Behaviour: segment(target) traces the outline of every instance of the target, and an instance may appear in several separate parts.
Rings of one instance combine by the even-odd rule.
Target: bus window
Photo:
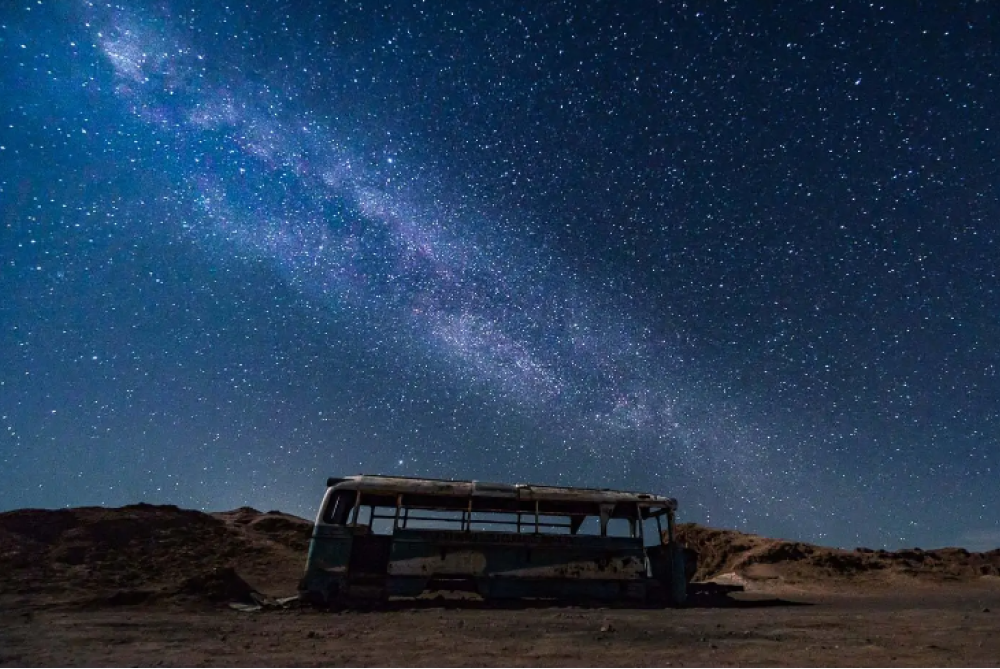
[[[607,531],[606,536],[611,537],[636,537],[634,523],[629,519],[623,518],[610,518],[607,525]]]
[[[363,504],[359,507],[357,517],[354,523],[357,526],[364,526],[371,527],[373,508]]]
[[[657,546],[662,544],[660,524],[657,518],[649,517],[642,521],[643,543],[645,547]]]
[[[372,533],[380,535],[389,535],[393,533],[394,518],[393,517],[394,509],[388,509],[376,507],[375,512],[375,516],[371,523]]]
[[[513,533],[518,531],[518,521],[517,514],[513,513],[504,513],[477,511],[473,511],[470,518],[469,528],[473,531],[496,532],[506,532]]]
[[[593,515],[591,515],[584,518],[577,529],[576,534],[579,535],[600,536],[601,532],[600,523],[600,517]]]
[[[353,508],[357,492],[349,490],[342,490],[335,493],[330,501],[323,519],[327,523],[335,525],[346,525],[350,519],[349,514]]]
[[[402,529],[448,529],[459,530],[464,528],[465,513],[459,510],[442,510],[415,508],[404,508],[399,518],[398,526]]]

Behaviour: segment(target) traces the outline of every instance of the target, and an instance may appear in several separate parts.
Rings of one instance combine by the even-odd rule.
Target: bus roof
[[[653,494],[590,488],[499,483],[374,475],[355,475],[343,477],[330,477],[326,484],[338,490],[354,490],[385,494],[405,494],[436,495],[451,497],[497,497],[527,500],[608,503],[632,502],[644,507],[668,508],[675,512],[677,505],[676,499]]]

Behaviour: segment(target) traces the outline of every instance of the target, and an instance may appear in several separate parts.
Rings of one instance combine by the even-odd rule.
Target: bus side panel
[[[300,590],[303,597],[319,603],[329,604],[338,594],[346,578],[353,544],[353,533],[350,528],[338,526],[316,525],[311,539],[305,574],[300,586]]]
[[[671,552],[671,567],[672,571],[670,581],[671,602],[678,605],[685,603],[687,598],[688,570],[686,563],[685,550],[678,542],[674,541],[669,544]]]
[[[545,535],[499,535],[495,533],[412,530],[396,530],[389,569],[390,578],[395,581],[423,581],[435,577],[472,577],[494,596],[588,596],[616,598],[621,596],[624,582],[645,580],[644,554],[639,539]],[[525,581],[524,589],[513,581]]]
[[[483,580],[480,584],[480,592],[486,599],[513,599],[536,598],[569,599],[590,599],[611,602],[619,602],[624,600],[636,602],[646,602],[649,582],[642,580],[631,580],[613,579],[609,580],[589,579],[576,580],[567,578],[551,579],[540,579],[496,577]]]

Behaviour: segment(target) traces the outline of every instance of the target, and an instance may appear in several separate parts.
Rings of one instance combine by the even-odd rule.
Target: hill
[[[841,550],[692,525],[680,525],[679,536],[701,554],[699,578],[744,583],[749,591],[719,598],[720,587],[702,586],[689,609],[595,607],[531,602],[522,606],[479,606],[455,599],[446,605],[435,597],[382,610],[353,609],[338,616],[305,608],[243,607],[234,612],[223,603],[254,600],[252,589],[275,596],[293,594],[304,565],[310,522],[284,514],[244,508],[215,514],[143,504],[123,507],[0,512],[0,666],[394,666],[613,666],[780,666],[993,666],[1000,655],[997,614],[1000,610],[1000,550],[977,554],[958,549],[886,551]]]
[[[693,524],[680,524],[677,529],[678,539],[700,555],[695,580],[714,580],[744,583],[751,587],[767,583],[809,586],[889,585],[904,580],[932,583],[990,580],[1000,580],[1000,549],[977,554],[961,548],[944,548],[929,550],[914,548],[891,551],[862,548],[847,550],[824,547],[807,543],[766,538],[733,530],[711,528]]]
[[[278,594],[293,594],[305,561],[311,522],[275,511],[263,513],[248,507],[222,513],[207,513],[170,506],[139,504],[116,508],[88,507],[54,510],[26,509],[0,513],[0,594],[47,595],[58,600],[74,600],[81,597],[114,596],[126,599],[141,599],[143,595],[198,593],[238,599],[251,587]]]
[[[252,589],[276,596],[294,594],[304,566],[311,522],[275,511],[265,513],[249,508],[212,513],[139,503],[119,508],[88,507],[54,510],[26,509],[0,513],[0,594],[53,602],[95,599],[126,603],[152,598],[179,597],[216,601],[245,599]],[[744,584],[750,589],[783,586],[829,589],[891,585],[900,581],[927,583],[1000,581],[1000,549],[978,554],[960,548],[887,550],[843,550],[684,523],[677,528],[678,538],[700,555],[695,579]]]

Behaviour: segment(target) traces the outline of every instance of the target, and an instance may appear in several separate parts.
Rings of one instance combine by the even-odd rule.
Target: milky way
[[[934,367],[945,312],[967,321],[974,355],[935,371],[934,389],[956,384],[954,369],[977,368],[967,394],[997,387],[994,356],[980,356],[992,273],[959,284],[943,271],[935,219],[952,215],[941,201],[922,216],[911,198],[936,199],[932,140],[917,132],[908,159],[887,173],[872,170],[865,155],[874,141],[825,134],[815,141],[839,160],[844,186],[824,184],[822,157],[768,177],[765,162],[803,141],[824,110],[774,107],[781,82],[753,80],[704,35],[691,41],[716,60],[712,81],[761,89],[756,107],[714,109],[695,153],[609,140],[624,128],[663,124],[680,147],[699,114],[691,102],[708,91],[670,73],[698,71],[695,50],[668,66],[641,56],[643,30],[615,13],[583,19],[568,6],[536,15],[500,8],[488,17],[400,8],[396,24],[388,7],[325,16],[323,7],[246,9],[88,4],[63,12],[25,5],[5,28],[4,48],[15,68],[4,85],[36,89],[6,112],[12,123],[32,128],[23,146],[11,135],[3,151],[17,151],[22,177],[4,176],[10,248],[20,249],[10,272],[56,273],[48,311],[42,289],[21,277],[4,345],[21,356],[5,381],[17,405],[4,411],[12,446],[8,464],[24,478],[63,448],[78,485],[101,469],[106,488],[57,500],[49,491],[14,496],[8,503],[125,503],[128,494],[211,507],[233,503],[284,505],[305,514],[325,474],[373,471],[651,489],[678,496],[693,518],[822,540],[890,543],[925,537],[954,541],[994,529],[986,518],[952,531],[954,509],[930,519],[904,511],[909,498],[969,484],[961,504],[981,512],[997,499],[982,486],[996,471],[996,406],[952,400],[950,423],[915,397],[902,410],[896,405],[914,384],[912,365]],[[978,166],[965,174],[977,211],[956,229],[949,245],[973,273],[988,270],[991,251],[959,252],[997,204]],[[59,360],[107,365],[61,383],[69,397],[92,382],[97,400],[65,407],[15,373],[42,375],[53,388]],[[59,143],[55,153],[82,157],[66,171],[25,179],[32,152]],[[644,36],[677,48],[677,25],[720,26],[682,8]],[[859,96],[875,64],[843,62],[836,89]],[[891,198],[930,232],[874,214],[891,186],[913,182]],[[66,410],[93,433],[81,443],[68,427],[31,427],[30,418],[43,410],[49,422]],[[791,117],[798,134],[754,142],[748,116],[761,119],[756,133]],[[43,358],[31,344],[46,328],[77,333]],[[133,273],[108,279],[116,288],[96,291],[90,264],[122,267]],[[806,44],[765,40],[788,61],[775,76],[791,73]],[[751,43],[760,38],[744,25],[717,34]],[[36,242],[61,251],[32,267]],[[656,83],[645,105],[629,101],[651,77]],[[916,329],[926,336],[893,352],[893,343]],[[35,214],[36,190],[59,191]],[[479,107],[491,109],[488,132],[474,121]],[[591,67],[610,80],[576,82]],[[571,40],[559,30],[577,20],[581,34]],[[722,141],[735,123],[742,146]],[[128,451],[140,469],[112,462]],[[528,73],[518,69],[526,53],[537,59]],[[885,305],[896,290],[907,311]],[[880,185],[872,192],[854,189],[867,178]],[[938,296],[967,291],[948,307]],[[559,102],[554,81],[573,93]],[[441,94],[459,81],[463,96]],[[504,144],[537,148],[503,153]],[[980,412],[971,426],[961,412]],[[484,42],[462,42],[466,30]]]
[[[736,497],[758,503],[771,501],[763,494],[773,470],[760,443],[740,438],[738,420],[699,415],[697,423],[687,416],[693,390],[670,366],[671,351],[631,321],[626,304],[598,304],[537,249],[505,242],[502,230],[481,219],[467,219],[443,203],[425,209],[413,203],[408,192],[425,184],[396,177],[391,163],[367,168],[344,147],[346,143],[306,113],[286,110],[278,94],[229,78],[225,89],[197,84],[214,64],[170,33],[170,25],[153,26],[117,10],[95,31],[95,39],[115,71],[117,94],[140,119],[164,128],[167,141],[195,148],[185,177],[202,214],[186,228],[201,242],[208,241],[222,252],[264,259],[291,285],[336,310],[350,304],[359,312],[356,318],[371,319],[375,347],[411,346],[430,356],[441,356],[457,374],[537,414],[550,413],[569,429],[599,432],[614,444],[583,440],[583,456],[631,464],[636,446],[651,443],[663,451],[641,456],[661,463],[675,459],[691,475],[720,478]],[[406,327],[407,341],[379,341],[394,324]],[[217,165],[221,163],[247,165],[220,177]]]

